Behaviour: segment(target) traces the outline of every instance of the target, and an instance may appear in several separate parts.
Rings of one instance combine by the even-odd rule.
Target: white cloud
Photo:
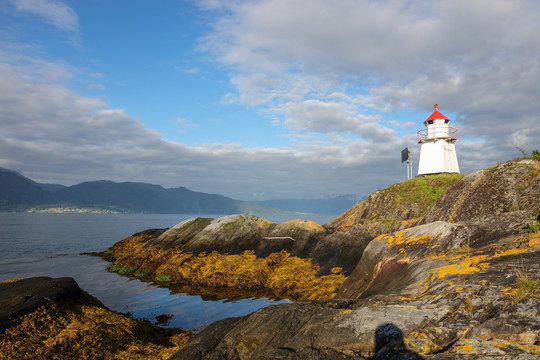
[[[221,64],[231,71],[230,81],[236,91],[223,96],[223,102],[255,107],[275,125],[284,127],[292,145],[284,148],[246,148],[239,144],[207,144],[192,146],[168,141],[123,110],[112,108],[100,98],[81,96],[68,88],[75,71],[65,64],[47,62],[35,54],[23,57],[8,51],[0,52],[0,166],[18,170],[36,180],[71,184],[88,180],[142,181],[246,198],[255,193],[267,197],[318,197],[327,194],[354,193],[364,195],[405,177],[405,167],[400,162],[400,150],[415,143],[416,134],[398,135],[395,119],[390,112],[397,110],[415,110],[428,116],[435,101],[440,103],[440,112],[458,114],[452,121],[466,138],[456,144],[461,170],[468,172],[520,155],[514,147],[517,143],[528,151],[540,144],[540,128],[537,124],[540,110],[540,71],[539,2],[497,0],[389,1],[264,0],[253,2],[215,0],[204,3],[203,7],[217,17],[214,29],[203,38],[201,48],[214,53]],[[78,19],[63,2],[23,1],[20,10],[37,14],[62,30],[77,31]],[[184,129],[197,125],[180,116],[175,123]],[[417,165],[418,149],[412,151]],[[422,114],[417,126],[426,118]]]
[[[84,88],[87,90],[97,91],[101,91],[105,89],[105,87],[103,85],[95,83],[90,83]]]
[[[164,140],[159,133],[148,128],[139,120],[132,118],[124,110],[111,108],[101,99],[78,95],[62,84],[50,81],[36,72],[30,72],[26,64],[9,64],[0,62],[0,128],[0,166],[16,170],[37,181],[73,184],[88,180],[139,181],[160,184],[168,187],[185,186],[194,190],[222,194],[241,199],[249,199],[254,194],[265,194],[264,197],[319,197],[327,194],[352,193],[367,194],[380,184],[392,182],[397,173],[395,167],[385,167],[384,162],[393,161],[402,142],[367,149],[365,140],[344,141],[336,135],[331,142],[310,140],[299,144],[298,148],[246,148],[239,144],[205,144],[194,146]],[[176,124],[186,127],[196,126],[189,119],[177,118]]]
[[[461,133],[471,138],[485,139],[485,144],[494,150],[483,155],[492,162],[505,160],[515,156],[512,145],[518,137],[529,151],[540,142],[540,128],[537,124],[537,115],[540,111],[540,36],[540,25],[537,20],[540,15],[540,2],[532,0],[510,1],[503,0],[385,1],[351,1],[330,2],[323,0],[264,0],[255,2],[220,3],[221,8],[226,7],[213,31],[204,38],[205,50],[214,52],[219,61],[232,69],[231,82],[238,92],[228,97],[238,102],[263,109],[263,113],[280,114],[284,120],[271,119],[297,132],[348,132],[371,136],[378,141],[395,141],[395,134],[379,120],[385,113],[407,108],[429,114],[434,102],[439,102],[441,111],[456,114]],[[469,171],[479,168],[464,166]]]
[[[193,129],[198,127],[199,126],[195,123],[194,123],[189,119],[178,117],[179,118],[175,119],[174,123],[180,126],[181,128],[182,129],[177,132],[181,133],[185,132],[186,129]]]
[[[65,31],[72,32],[78,31],[79,27],[78,16],[71,8],[60,0],[53,1],[51,0],[8,0],[15,5],[17,10],[23,12],[27,12],[41,17],[46,22]]]

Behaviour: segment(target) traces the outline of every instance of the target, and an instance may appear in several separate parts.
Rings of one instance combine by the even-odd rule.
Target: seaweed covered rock
[[[82,296],[82,291],[73,278],[67,277],[54,279],[47,277],[32,277],[34,278],[19,279],[5,282],[0,285],[0,333],[2,333],[11,326],[22,316],[32,312],[38,308],[50,302],[66,299],[76,299]]]
[[[31,278],[8,281],[0,283],[0,298],[3,306],[2,311],[4,332],[0,337],[0,357],[7,359],[125,359],[162,359],[171,355],[192,337],[191,333],[181,329],[165,329],[154,326],[149,322],[131,319],[127,316],[110,311],[98,300],[83,291],[72,278],[53,279],[46,277]]]

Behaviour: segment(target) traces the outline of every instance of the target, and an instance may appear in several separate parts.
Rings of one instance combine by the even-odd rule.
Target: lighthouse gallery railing
[[[446,126],[439,127],[431,127],[418,131],[417,135],[418,143],[428,139],[447,139],[456,141],[459,139],[458,134],[458,129]]]

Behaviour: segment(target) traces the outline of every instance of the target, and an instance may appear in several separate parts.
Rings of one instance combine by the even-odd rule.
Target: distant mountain
[[[0,211],[22,211],[30,207],[54,202],[55,196],[49,192],[43,189],[34,182],[26,178],[17,172],[1,168],[0,169]]]
[[[342,195],[327,199],[281,199],[261,201],[254,202],[254,203],[265,206],[278,208],[294,212],[311,213],[325,215],[329,215],[340,214],[354,206],[356,203],[365,199],[355,195]]]
[[[15,211],[27,211],[31,209],[72,208],[138,213],[230,214],[241,213],[276,214],[288,213],[283,210],[233,199],[220,195],[195,192],[183,187],[166,189],[158,185],[131,182],[117,183],[110,181],[98,181],[86,182],[69,187],[53,184],[40,184],[14,171],[0,168],[0,211],[6,212]]]
[[[94,181],[79,184],[61,189],[55,192],[62,203],[71,203],[88,208],[100,208],[122,212],[153,213],[170,213],[209,214],[232,214],[251,210],[250,212],[272,213],[281,212],[276,209],[270,209],[266,207],[232,199],[221,195],[190,191],[184,187],[166,189],[158,185],[131,182],[117,183],[110,181]]]

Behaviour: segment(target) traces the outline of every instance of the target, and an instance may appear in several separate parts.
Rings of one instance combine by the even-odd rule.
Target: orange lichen
[[[540,236],[538,236],[531,238],[528,242],[528,246],[531,247],[540,246]]]
[[[440,348],[432,341],[432,335],[425,331],[422,330],[418,331],[414,331],[409,333],[408,337],[404,338],[404,341],[408,348],[421,354],[422,355],[426,355],[430,353],[434,349]]]
[[[409,247],[413,245],[424,244],[429,242],[437,238],[437,236],[429,235],[431,234],[419,236],[415,233],[406,236],[408,230],[403,230],[394,233],[386,234],[381,235],[373,240],[382,243],[387,243],[387,247],[396,247],[402,245]],[[403,253],[406,249],[403,246],[399,251]],[[430,246],[430,248],[438,246],[436,245]]]
[[[455,346],[452,350],[455,352],[460,352],[468,354],[472,354],[477,348],[472,344],[463,344],[461,345]]]
[[[21,278],[15,278],[13,279],[9,279],[2,282],[0,282],[0,286],[6,284],[16,282],[22,280]]]
[[[431,282],[436,279],[442,279],[450,275],[464,275],[474,273],[490,267],[491,265],[489,261],[500,257],[514,255],[528,251],[525,249],[510,249],[506,250],[501,250],[497,251],[493,254],[478,254],[473,256],[465,255],[432,254],[426,258],[430,260],[444,260],[451,263],[450,264],[432,269],[430,275],[423,281],[419,285],[422,292],[426,291]]]

